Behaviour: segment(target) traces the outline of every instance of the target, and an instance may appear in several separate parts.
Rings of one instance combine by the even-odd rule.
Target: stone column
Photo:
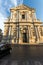
[[[41,37],[40,31],[39,27],[40,28],[38,25],[38,31],[39,39],[40,41],[40,35]]]
[[[19,44],[22,44],[23,43],[22,38],[23,40],[22,35],[22,30],[23,32],[22,27],[19,26]]]
[[[4,28],[4,36],[7,36],[9,33],[9,29],[7,23]]]
[[[12,27],[12,38],[14,43],[16,43],[16,41],[17,35],[16,37],[17,33],[16,24],[13,24]]]
[[[31,26],[28,26],[29,36],[29,43],[31,43]]]
[[[39,31],[38,26],[35,26],[36,33],[37,41],[36,41],[38,44],[39,40]]]
[[[17,10],[17,19],[16,17],[17,21],[17,44],[19,44],[19,10]]]
[[[39,32],[39,36],[40,36],[39,41],[40,43],[42,39],[41,34],[41,32],[40,27],[41,29],[40,25],[38,28]]]
[[[27,24],[25,27],[25,29],[26,27],[25,32],[27,36],[27,43],[29,43],[29,28]]]

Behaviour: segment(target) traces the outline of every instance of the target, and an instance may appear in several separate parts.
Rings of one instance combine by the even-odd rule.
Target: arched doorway
[[[23,34],[22,32],[23,38],[23,43],[28,43],[28,28],[26,27],[23,28]]]
[[[26,31],[24,34],[23,32],[23,42],[26,43],[28,42],[27,35]]]

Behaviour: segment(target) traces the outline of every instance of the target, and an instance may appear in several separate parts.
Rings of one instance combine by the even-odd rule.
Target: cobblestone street
[[[0,65],[43,65],[43,51],[42,53],[43,49],[43,46],[14,46],[12,50],[11,54],[9,54],[5,56],[0,59]]]

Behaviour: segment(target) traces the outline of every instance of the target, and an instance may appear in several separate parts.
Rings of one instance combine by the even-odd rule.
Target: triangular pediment
[[[15,10],[18,9],[28,9],[33,10],[35,8],[32,8],[23,4],[20,5],[16,7],[10,8]]]

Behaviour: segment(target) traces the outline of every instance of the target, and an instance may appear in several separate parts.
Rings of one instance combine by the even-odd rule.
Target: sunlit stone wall
[[[35,9],[33,8],[28,7],[24,5],[21,5],[15,8],[11,8],[10,11],[11,11],[10,20],[8,17],[8,22],[5,22],[4,25],[4,34],[5,36],[8,35],[6,36],[10,35],[12,40],[12,43],[17,44],[35,44],[42,43],[43,41],[43,26],[41,21],[36,18],[36,16]]]

